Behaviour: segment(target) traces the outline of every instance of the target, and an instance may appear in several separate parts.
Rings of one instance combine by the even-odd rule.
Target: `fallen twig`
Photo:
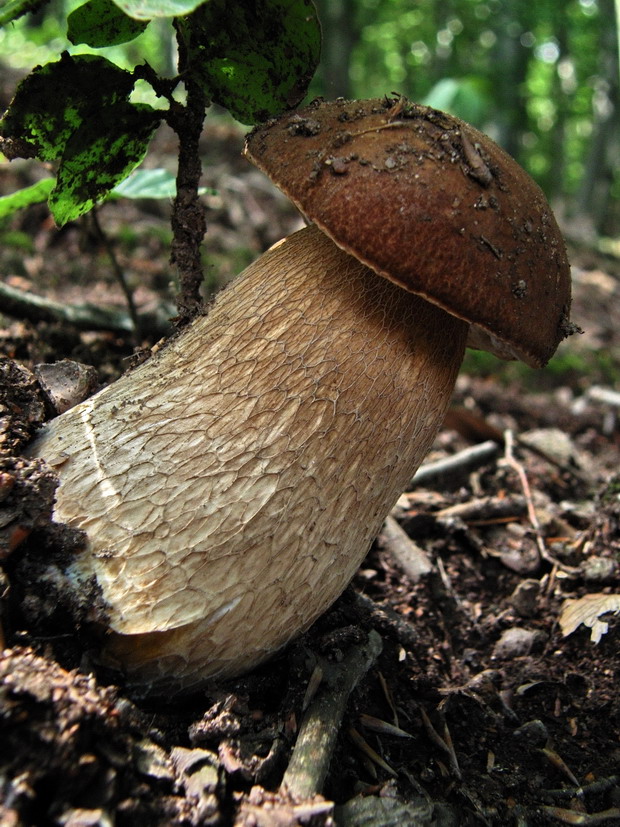
[[[620,808],[614,807],[604,811],[590,814],[562,808],[550,806],[541,806],[542,813],[567,824],[578,825],[587,825],[591,827],[620,819]]]
[[[374,663],[382,649],[382,639],[373,629],[369,635],[367,643],[354,647],[341,663],[335,664],[325,661],[323,665],[325,680],[305,714],[291,759],[282,781],[281,791],[298,801],[308,799],[321,792],[350,693]]]
[[[448,476],[452,476],[456,473],[468,473],[493,459],[499,451],[499,445],[494,440],[489,440],[462,450],[456,454],[439,460],[422,465],[415,474],[411,482],[410,486],[426,486],[430,484],[436,484],[442,479]]]
[[[433,571],[433,566],[425,550],[416,544],[392,516],[387,516],[378,541],[394,558],[412,583],[417,583],[423,577]]]
[[[383,633],[396,639],[406,648],[411,648],[417,644],[419,636],[414,625],[389,607],[379,605],[366,595],[356,592],[355,601],[360,608],[369,614],[371,623]]]
[[[118,260],[114,248],[107,235],[104,231],[99,221],[97,208],[94,208],[91,213],[93,228],[100,242],[105,249],[118,282],[124,294],[127,303],[128,313],[131,320],[134,335],[139,339],[140,331],[140,320],[135,303],[133,293],[126,278],[125,273]]]
[[[90,303],[72,304],[64,304],[36,294],[20,290],[0,282],[0,307],[3,314],[34,322],[44,321],[70,324],[80,330],[105,331],[127,334],[133,334],[134,326],[131,317],[126,310],[112,307],[104,307]],[[155,335],[162,336],[170,333],[172,328],[169,319],[175,312],[172,308],[163,307],[152,313],[142,313],[138,315],[141,330],[151,332]]]
[[[500,522],[505,522],[511,519],[515,520],[522,516],[527,510],[527,505],[524,497],[516,496],[492,497],[478,498],[446,507],[434,513],[434,517],[439,520],[443,519],[458,518],[469,524],[480,525],[494,524]]]
[[[589,399],[616,407],[620,407],[620,392],[598,386],[593,386],[587,389],[586,395]]]
[[[572,574],[579,573],[580,570],[562,563],[552,556],[548,551],[545,544],[539,520],[537,516],[527,475],[523,466],[514,455],[514,434],[508,429],[505,433],[505,453],[502,462],[513,470],[517,475],[526,501],[528,518],[533,530],[537,547],[541,558],[550,563],[555,569],[559,569]]]

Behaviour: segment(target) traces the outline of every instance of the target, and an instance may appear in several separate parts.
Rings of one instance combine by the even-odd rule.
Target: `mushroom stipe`
[[[544,196],[515,163],[483,135],[447,115],[401,102],[396,122],[390,101],[345,102],[318,103],[254,130],[247,152],[315,223],[275,245],[220,294],[211,309],[158,353],[109,387],[47,424],[30,450],[56,468],[60,478],[55,517],[87,532],[87,546],[65,571],[67,589],[99,597],[90,611],[104,631],[100,660],[123,671],[135,690],[160,694],[192,690],[211,677],[237,675],[264,661],[307,627],[339,596],[361,563],[384,518],[426,454],[444,417],[467,340],[538,365],[547,360],[567,330],[570,286],[564,245]],[[494,324],[488,312],[513,315]],[[520,298],[512,288],[524,281]],[[527,303],[533,293],[540,307]]]

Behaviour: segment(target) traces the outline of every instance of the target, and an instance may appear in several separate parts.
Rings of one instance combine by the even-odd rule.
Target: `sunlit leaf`
[[[58,159],[62,154],[69,139],[87,121],[98,123],[102,109],[128,99],[134,83],[132,76],[104,58],[91,55],[70,56],[65,53],[59,61],[35,68],[18,86],[16,94],[0,124],[0,135],[8,142],[1,147],[7,157],[35,157],[48,161]]]
[[[121,9],[129,16],[138,19],[147,20],[164,17],[175,17],[185,15],[195,10],[204,0],[115,0],[116,4]]]
[[[111,197],[120,197],[132,199],[155,198],[155,199],[176,197],[176,180],[174,175],[164,169],[154,169],[152,170],[138,170],[134,172],[111,191]]]
[[[98,120],[88,121],[75,133],[67,144],[58,172],[56,185],[49,198],[49,204],[56,223],[61,226],[89,211],[96,202],[101,200],[142,161],[153,133],[159,122],[159,115],[149,107],[144,105],[137,106],[123,102],[109,107],[102,111]]]
[[[0,218],[4,218],[29,205],[46,201],[55,184],[55,178],[46,178],[32,185],[0,198]]]
[[[15,20],[24,14],[37,11],[46,4],[49,0],[6,0],[6,2],[0,3],[0,27]]]
[[[226,0],[211,0],[181,22],[181,27],[188,44],[188,71],[202,86],[208,98],[228,109],[234,117],[246,124],[253,124],[294,106],[303,98],[317,65],[320,53],[320,26],[311,0],[256,0],[252,3],[230,2]]]
[[[476,76],[468,76],[456,79],[452,78],[444,78],[438,81],[430,90],[422,101],[424,104],[440,110],[448,112],[473,124],[478,124],[482,123],[493,99],[492,89],[488,85],[483,78]]]
[[[176,180],[174,175],[164,169],[139,170],[136,171],[114,188],[110,197],[122,197],[132,199],[173,199],[176,195]],[[212,189],[200,187],[197,194],[215,193]]]
[[[127,15],[111,0],[89,0],[72,12],[67,19],[67,37],[73,44],[84,43],[95,48],[118,45],[132,40],[143,32],[149,21],[139,21]]]

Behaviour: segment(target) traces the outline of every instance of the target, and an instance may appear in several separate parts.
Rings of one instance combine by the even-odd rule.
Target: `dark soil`
[[[168,309],[175,296],[168,262],[169,208],[158,203],[114,202],[100,209],[99,220],[129,281],[144,324],[138,339],[120,329],[87,329],[25,306],[0,316],[0,448],[0,560],[6,562],[0,585],[4,653],[0,657],[0,825],[266,825],[457,825],[620,824],[620,618],[608,610],[596,644],[584,624],[566,636],[565,600],[608,595],[610,611],[620,591],[620,437],[618,398],[606,394],[620,375],[620,265],[586,250],[571,250],[575,284],[573,319],[587,331],[562,345],[558,358],[540,374],[470,356],[457,385],[453,406],[428,460],[436,460],[489,440],[497,443],[485,462],[431,478],[403,495],[392,514],[431,564],[421,577],[403,573],[407,555],[420,554],[386,534],[379,537],[349,589],[301,640],[254,673],[176,702],[131,699],[110,675],[90,673],[88,627],[76,629],[66,609],[55,607],[54,583],[36,583],[39,561],[71,554],[81,538],[50,522],[55,478],[44,464],[19,458],[20,451],[57,402],[34,366],[69,358],[96,367],[100,384],[111,381],[162,334],[154,309]],[[226,121],[213,121],[204,137],[205,184],[218,190],[208,197],[207,295],[279,237],[300,225],[299,217],[239,155],[243,137]],[[44,208],[31,208],[0,228],[4,243],[0,258],[5,284],[71,305],[87,302],[125,312],[123,295],[102,242],[88,218],[57,231]],[[364,645],[373,628],[382,636],[382,652],[349,696],[324,785],[302,801],[280,786],[304,721],[304,699],[310,682]],[[32,181],[36,166],[14,163],[0,179],[3,194]],[[163,131],[152,164],[174,167],[174,143]],[[324,680],[315,692],[328,704],[339,688]]]

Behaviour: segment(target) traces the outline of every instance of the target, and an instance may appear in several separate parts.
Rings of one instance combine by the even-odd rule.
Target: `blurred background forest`
[[[320,91],[327,96],[372,96],[395,90],[466,119],[489,134],[526,168],[539,183],[573,233],[582,239],[593,233],[615,237],[620,231],[620,124],[617,20],[613,0],[540,0],[535,3],[510,0],[395,0],[318,0],[324,35]]]
[[[545,190],[570,237],[583,241],[606,236],[609,246],[620,233],[620,139],[618,5],[609,0],[453,0],[315,0],[323,28],[323,52],[320,66],[311,88],[311,95],[358,97],[378,96],[395,91],[457,115],[486,131],[523,164]],[[2,105],[12,90],[11,80],[66,48],[72,53],[88,51],[85,46],[73,47],[67,42],[63,28],[67,10],[81,4],[81,0],[52,0],[37,15],[28,15],[0,32]],[[168,21],[153,21],[144,34],[131,43],[114,49],[113,59],[131,67],[145,57],[160,72],[174,74],[174,41]]]

